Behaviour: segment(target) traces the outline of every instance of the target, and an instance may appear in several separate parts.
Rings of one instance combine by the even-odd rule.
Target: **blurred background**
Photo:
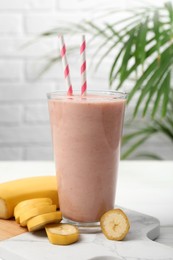
[[[123,28],[122,24],[117,24],[116,31],[112,23],[125,19],[130,16],[137,17],[135,11],[144,11],[148,13],[148,8],[164,8],[164,1],[155,0],[141,1],[123,0],[119,1],[85,0],[0,0],[0,160],[48,160],[53,159],[51,138],[46,93],[60,89],[65,89],[65,85],[61,63],[58,59],[59,51],[58,32],[65,32],[65,38],[69,55],[69,61],[73,85],[76,89],[80,89],[80,60],[79,49],[82,31],[86,33],[87,39],[91,43],[87,45],[87,70],[88,89],[108,89],[110,85],[110,73],[116,54],[121,50],[121,46],[117,45],[112,48],[112,52],[106,53],[108,48],[105,42],[104,33],[108,33],[107,42],[111,45],[114,36],[120,38]],[[134,119],[133,115],[135,107],[138,101],[139,93],[131,99],[126,110],[122,159],[156,159],[173,160],[173,123],[170,115],[169,125],[163,121],[168,112],[159,113],[159,104],[156,115],[151,116],[149,107],[145,117],[138,114]],[[121,85],[121,89],[129,93],[134,87],[139,76],[135,80],[132,74],[132,78],[127,78]],[[163,44],[160,34],[164,31],[154,23],[156,40],[155,44],[158,52],[159,44]],[[169,19],[171,5],[167,6],[164,11]],[[118,83],[118,73],[112,85],[112,89],[115,89]],[[102,46],[100,51],[96,52],[96,47]],[[90,41],[93,35],[97,36],[94,41]],[[129,14],[127,10],[131,8],[133,12]],[[95,68],[98,63],[100,65],[96,72]],[[129,27],[131,20],[126,20]],[[153,105],[158,100],[153,98]],[[134,136],[140,138],[133,141]],[[126,54],[123,61],[127,58],[127,48]],[[144,73],[148,65],[144,66]],[[172,85],[170,76],[170,90]],[[164,26],[167,28],[167,19]],[[103,54],[105,59],[100,60]],[[142,35],[146,35],[144,29]],[[129,46],[125,41],[125,47]],[[107,25],[105,29],[102,24]],[[139,32],[143,29],[137,28]],[[130,37],[131,33],[126,33]],[[141,13],[141,17],[145,16]]]

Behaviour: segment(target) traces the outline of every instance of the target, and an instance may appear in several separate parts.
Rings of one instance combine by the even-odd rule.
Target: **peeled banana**
[[[58,195],[57,191],[56,178],[55,176],[40,176],[38,177],[33,177],[21,179],[16,180],[0,184],[0,218],[4,219],[8,219],[14,216],[14,209],[17,204],[22,201],[25,200],[36,198],[41,198],[45,197],[50,198],[57,208],[59,207]]]
[[[35,207],[37,208],[38,207],[46,205],[52,205],[52,200],[49,198],[39,198],[35,199],[32,199],[23,201],[18,204],[17,205],[14,209],[14,216],[17,223],[20,223],[20,219],[21,215],[22,215],[33,209]]]
[[[112,209],[107,212],[101,217],[100,222],[101,228],[104,235],[110,240],[123,240],[127,234],[130,228],[130,224],[128,218],[124,212],[120,209]]]
[[[23,226],[27,226],[27,224],[28,220],[36,216],[47,213],[54,212],[56,211],[56,205],[43,205],[41,206],[37,206],[37,208],[33,208],[29,211],[27,211],[24,213],[20,215],[20,225]]]
[[[52,204],[52,200],[49,198],[34,198],[27,200],[23,200],[15,206],[14,211],[14,216],[17,215],[15,214],[21,210],[23,210],[24,207],[27,207],[31,205],[32,207],[37,204],[40,203],[46,203],[46,202],[50,204]]]
[[[40,230],[44,228],[46,224],[53,223],[59,223],[62,219],[62,213],[59,211],[55,211],[57,212],[52,212],[40,215],[37,216],[32,218],[27,221],[27,227],[30,232],[37,231],[35,230]]]
[[[45,226],[46,232],[49,240],[52,244],[61,245],[67,245],[77,242],[79,238],[79,233],[78,228],[72,225],[68,224],[50,224]]]

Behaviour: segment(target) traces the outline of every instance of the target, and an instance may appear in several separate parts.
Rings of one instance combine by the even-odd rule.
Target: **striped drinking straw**
[[[86,44],[85,37],[86,36],[82,35],[82,42],[80,47],[81,63],[81,96],[86,96],[87,85],[86,76]]]
[[[60,52],[62,60],[63,67],[65,80],[66,81],[67,89],[67,94],[68,96],[72,96],[73,95],[73,91],[71,83],[70,75],[69,66],[67,60],[66,48],[64,40],[64,38],[61,34],[59,37],[60,41]]]

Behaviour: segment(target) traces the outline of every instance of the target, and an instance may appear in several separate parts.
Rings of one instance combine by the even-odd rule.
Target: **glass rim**
[[[58,90],[56,91],[47,93],[47,97],[49,100],[52,99],[72,99],[80,99],[78,98],[90,99],[90,100],[94,99],[98,96],[98,98],[105,99],[127,99],[127,97],[128,93],[126,92],[114,90],[87,90],[87,92],[86,96],[81,97],[81,92],[78,90],[73,90],[74,95],[72,96],[68,96],[66,90]]]

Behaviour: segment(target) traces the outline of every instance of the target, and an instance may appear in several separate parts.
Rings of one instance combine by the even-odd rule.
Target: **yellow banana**
[[[77,242],[79,238],[79,233],[78,228],[72,225],[68,224],[50,224],[45,226],[46,232],[49,240],[52,244],[61,245],[67,245]]]
[[[17,204],[14,209],[14,217],[16,213],[16,212],[22,209],[24,208],[22,207],[27,207],[31,205],[31,206],[35,206],[33,205],[37,203],[47,202],[51,204],[52,202],[53,201],[49,198],[36,198],[34,199],[24,200]]]
[[[38,206],[35,208],[33,208],[20,215],[20,225],[22,226],[26,226],[29,219],[30,219],[36,216],[47,213],[54,212],[56,211],[56,205],[41,205],[43,206]]]
[[[38,230],[40,230],[44,228],[46,224],[53,223],[59,223],[62,219],[62,213],[60,211],[56,211],[56,212],[47,213],[45,214],[39,215],[28,220],[27,225],[28,230],[31,232]]]
[[[7,219],[8,219],[14,216],[14,209],[17,204],[22,201],[25,200],[36,198],[42,198],[44,197],[49,198],[52,200],[53,204],[56,204],[57,208],[59,207],[58,196],[57,192],[56,177],[54,176],[41,176],[37,177],[33,177],[21,179],[16,180],[0,184],[0,218]]]
[[[128,218],[124,212],[120,209],[112,209],[107,212],[101,217],[100,222],[101,227],[102,231],[107,238],[111,240],[122,240],[127,234],[130,228],[130,224]]]
[[[52,200],[49,198],[39,198],[37,199],[32,199],[23,201],[16,205],[16,207],[14,209],[14,216],[17,223],[20,223],[20,216],[35,207],[47,205],[52,205]]]

